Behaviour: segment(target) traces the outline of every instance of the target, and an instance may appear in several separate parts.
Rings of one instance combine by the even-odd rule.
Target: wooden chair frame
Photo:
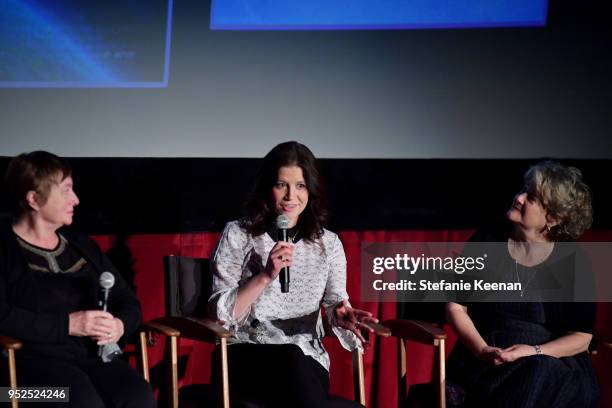
[[[166,336],[169,340],[169,353],[170,363],[168,369],[168,373],[171,389],[169,396],[169,407],[174,408],[179,408],[178,367],[178,339],[180,337],[219,345],[221,354],[221,382],[222,392],[219,407],[229,408],[230,404],[229,393],[229,384],[227,350],[227,340],[230,336],[230,332],[216,322],[209,320],[175,316],[170,316],[152,320],[143,324],[139,333],[139,346],[144,379],[150,382],[147,347],[150,343],[151,334],[156,333]]]
[[[411,340],[423,344],[429,345],[434,347],[434,368],[432,382],[434,385],[436,406],[440,408],[446,408],[446,390],[445,367],[445,347],[446,333],[436,325],[422,321],[399,319],[383,321],[383,325],[389,328],[391,335],[398,338],[398,369],[397,373],[398,379],[398,408],[403,406],[407,395],[406,382],[406,355],[405,340]]]
[[[230,408],[230,403],[227,340],[230,336],[230,332],[217,323],[211,320],[172,316],[155,319],[143,324],[139,334],[139,345],[143,375],[146,381],[150,381],[147,347],[150,343],[150,338],[153,333],[164,335],[170,339],[170,361],[168,375],[172,389],[169,398],[169,404],[171,408],[179,408],[178,377],[178,338],[182,337],[219,345],[221,353],[221,397],[218,405],[223,408]],[[352,351],[353,378],[355,395],[353,400],[366,407],[365,379],[363,359],[363,352],[357,349]],[[375,324],[375,333],[380,336],[388,336],[392,333],[385,327]]]
[[[7,336],[0,335],[0,344],[7,352],[9,370],[9,374],[10,388],[17,388],[16,366],[15,355],[15,351],[20,349],[22,347],[22,343],[18,340],[11,337]],[[15,399],[11,399],[11,408],[18,408],[18,401]]]

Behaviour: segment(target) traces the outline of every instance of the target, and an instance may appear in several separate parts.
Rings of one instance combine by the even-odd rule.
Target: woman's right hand
[[[263,292],[277,277],[283,267],[291,266],[293,253],[293,245],[283,241],[279,241],[274,245],[269,254],[265,266],[262,271],[254,276],[243,285],[239,287],[234,307],[232,314],[235,319],[240,319],[249,309],[252,303],[256,301]]]
[[[276,279],[283,267],[288,267],[292,265],[293,250],[294,245],[283,241],[278,241],[274,247],[271,250],[268,257],[264,271],[270,282]]]
[[[74,312],[69,314],[69,335],[73,336],[82,337],[104,338],[108,336],[108,334],[113,332],[114,324],[113,320],[114,316],[110,313],[99,310],[89,310]]]
[[[501,358],[502,348],[489,346],[487,345],[480,350],[477,356],[479,359],[493,365],[497,366],[503,364],[504,360]]]

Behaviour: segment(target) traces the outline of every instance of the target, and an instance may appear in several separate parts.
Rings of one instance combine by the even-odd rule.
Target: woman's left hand
[[[110,328],[108,332],[105,336],[98,336],[93,338],[96,340],[98,345],[102,345],[114,343],[117,343],[124,333],[124,326],[123,322],[119,319],[115,317],[111,322]]]
[[[517,344],[502,350],[499,354],[498,358],[505,363],[512,362],[524,357],[530,356],[536,354],[534,346],[523,344]]]
[[[378,323],[378,319],[374,318],[371,313],[363,310],[353,308],[348,306],[348,302],[344,300],[341,305],[337,306],[334,310],[335,318],[338,326],[351,331],[361,340],[362,344],[367,345],[369,344],[364,338],[361,332],[362,328],[372,333],[374,329],[368,326],[368,323]]]

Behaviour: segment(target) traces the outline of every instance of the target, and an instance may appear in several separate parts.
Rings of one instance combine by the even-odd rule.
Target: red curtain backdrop
[[[132,254],[137,295],[142,305],[145,320],[165,315],[163,264],[163,257],[172,254],[176,255],[209,258],[219,237],[219,233],[196,233],[129,236],[125,242]],[[353,306],[370,311],[382,321],[397,317],[396,304],[391,302],[376,303],[359,301],[361,279],[360,254],[362,243],[379,242],[463,242],[471,235],[471,230],[434,231],[344,231],[339,234],[344,246],[347,258],[347,287]],[[397,406],[397,381],[396,376],[397,344],[395,339],[371,338],[371,344],[364,356],[367,404],[372,407],[389,408]],[[331,392],[349,398],[353,397],[352,365],[350,353],[344,350],[335,339],[325,339],[325,345],[331,356]],[[212,346],[181,339],[180,350],[183,356],[188,356],[182,384],[209,382]],[[431,377],[432,350],[428,347],[408,342],[407,347],[408,365],[407,384],[427,382]],[[602,389],[602,400],[600,406],[612,406],[612,350],[602,350],[593,359]],[[600,332],[612,339],[612,306],[607,303],[600,303],[597,326]],[[583,241],[612,241],[612,231],[591,231],[584,237]],[[117,238],[113,236],[95,236],[94,238],[105,251],[115,245]],[[159,363],[162,359],[164,343],[162,339],[150,353],[151,364]],[[449,335],[446,351],[448,355],[456,339],[451,330],[447,327]],[[413,303],[412,308],[426,308],[426,304]]]

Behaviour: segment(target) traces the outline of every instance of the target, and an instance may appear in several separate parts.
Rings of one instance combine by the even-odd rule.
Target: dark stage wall
[[[320,164],[327,187],[331,211],[330,226],[333,230],[440,230],[477,228],[500,219],[511,205],[514,194],[522,188],[522,175],[529,166],[539,160],[375,160],[321,159]],[[259,164],[257,159],[70,158],[75,177],[75,189],[81,200],[75,216],[75,226],[90,234],[112,234],[171,233],[197,231],[220,231],[225,222],[240,217],[242,205]],[[612,207],[608,178],[612,171],[612,160],[566,160],[563,164],[574,165],[583,171],[585,180],[593,190],[595,215],[594,229],[612,229],[612,218],[608,209]],[[7,206],[2,193],[0,211],[7,217]],[[0,169],[3,173],[10,158],[2,157],[0,161]]]

